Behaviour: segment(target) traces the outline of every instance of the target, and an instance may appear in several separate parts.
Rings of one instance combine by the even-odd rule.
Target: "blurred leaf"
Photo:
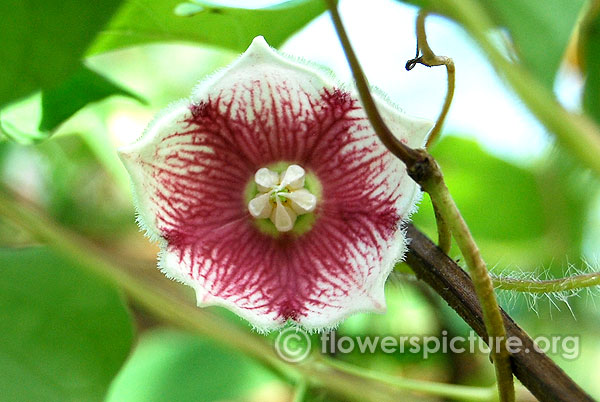
[[[585,169],[570,155],[561,148],[556,147],[542,162],[537,172],[539,186],[543,202],[542,207],[546,217],[546,233],[548,253],[555,257],[556,263],[547,268],[556,276],[564,276],[568,262],[580,267],[584,232],[594,198],[598,195],[599,182],[592,173]]]
[[[441,166],[451,193],[474,234],[478,236],[500,240],[519,240],[541,236],[545,228],[543,212],[540,208],[541,200],[536,179],[533,173],[497,158],[485,152],[476,142],[456,137],[445,137],[430,150]]]
[[[119,245],[123,245],[122,236],[137,232],[137,226],[132,218],[134,213],[129,194],[113,178],[88,139],[83,138],[89,135],[86,131],[85,135],[61,135],[34,147],[20,145],[13,142],[0,142],[0,182],[44,209],[60,223],[92,238],[105,238]],[[103,137],[96,134],[97,139]]]
[[[440,164],[450,191],[489,265],[516,266],[520,269],[550,268],[558,275],[565,271],[567,260],[576,264],[580,258],[585,224],[593,197],[597,193],[599,184],[591,174],[558,149],[551,153],[536,167],[527,169],[511,164],[485,152],[476,142],[455,137],[444,137],[431,151]],[[437,239],[435,222],[429,198],[425,196],[418,213],[414,217],[415,224],[433,239]],[[459,251],[453,250],[450,255],[457,255]]]
[[[540,81],[552,89],[555,76],[565,52],[568,43],[575,26],[579,14],[584,0],[506,0],[502,1],[486,0],[481,3],[487,8],[494,21],[500,26],[507,28],[518,54],[523,62]]]
[[[130,350],[133,334],[131,320],[120,296],[117,292],[45,249],[35,248],[18,250],[0,249],[0,334],[0,356],[2,400],[6,402],[26,401],[30,402],[101,401],[111,380],[125,360]]]
[[[41,92],[41,98],[37,95],[21,100],[10,105],[0,111],[0,128],[4,134],[14,141],[26,145],[40,142],[47,139],[53,134],[53,130],[88,104],[99,101],[114,95],[127,96],[145,102],[139,96],[116,84],[85,66],[81,64],[79,68],[67,81],[56,87]]]
[[[123,193],[99,163],[88,142],[83,140],[82,136],[64,136],[47,142],[36,148],[45,158],[49,166],[45,177],[47,192],[49,213],[61,223],[91,237],[108,235],[112,241],[120,242],[120,236],[124,235],[136,225],[131,221],[132,207],[130,199],[127,193]]]
[[[0,24],[0,60],[2,73],[0,75],[0,106],[29,94],[39,89],[48,89],[68,78],[78,67],[83,54],[97,33],[106,23],[117,8],[120,0],[93,1],[65,0],[59,3],[43,0],[7,0],[2,4],[2,24]]]
[[[600,2],[590,2],[590,9],[581,23],[579,35],[579,55],[586,78],[583,96],[583,106],[585,111],[600,125]]]
[[[161,330],[144,334],[130,359],[111,385],[106,402],[189,402],[229,400],[242,396],[258,386],[274,378],[268,371],[245,356],[233,351],[222,349],[211,342],[190,334],[173,331]]]
[[[183,3],[179,0],[150,1],[146,0],[127,0],[106,29],[101,32],[97,40],[90,49],[89,54],[99,53],[114,49],[141,44],[157,42],[192,42],[218,46],[241,52],[246,49],[254,37],[261,35],[274,47],[280,46],[286,39],[324,11],[326,7],[322,0],[292,0],[268,7],[253,9],[220,6],[205,0],[194,0],[188,3]],[[180,14],[190,15],[185,17],[177,15],[176,11]]]
[[[10,104],[0,110],[0,139],[7,138],[19,144],[28,145],[37,143],[43,141],[48,138],[49,133],[39,131],[39,123],[41,119],[41,93],[38,92],[34,94]]]
[[[85,66],[81,65],[79,69],[68,80],[58,87],[48,90],[42,91],[42,119],[40,126],[40,131],[51,131],[74,114],[80,109],[90,103],[98,101],[113,95],[121,95],[131,97],[143,102],[139,96],[131,92]]]

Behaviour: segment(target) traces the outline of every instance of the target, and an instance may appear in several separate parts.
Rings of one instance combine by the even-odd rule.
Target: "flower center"
[[[259,193],[248,202],[248,210],[255,219],[269,219],[274,225],[278,232],[287,232],[293,229],[298,216],[314,212],[318,198],[305,187],[306,172],[301,166],[293,164],[286,168],[281,174],[264,167],[256,171],[254,180]]]

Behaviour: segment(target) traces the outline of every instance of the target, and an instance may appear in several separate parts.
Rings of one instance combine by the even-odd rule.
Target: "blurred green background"
[[[256,34],[264,34],[271,45],[330,66],[346,80],[350,77],[327,16],[320,1],[293,1],[280,7],[252,9],[225,8],[205,2],[155,1],[51,2],[1,1],[5,15],[0,30],[0,182],[39,207],[59,223],[104,247],[114,256],[154,273],[157,248],[145,239],[135,223],[128,178],[114,149],[137,138],[155,113],[173,101],[188,96],[197,81],[232,61]],[[240,353],[206,339],[167,327],[129,304],[121,293],[88,274],[82,267],[37,244],[27,233],[0,218],[0,401],[286,401],[292,399],[293,388],[267,368]],[[457,69],[457,97],[443,135],[431,150],[441,166],[449,187],[494,274],[543,279],[599,270],[600,204],[597,179],[554,142],[504,86],[463,31],[443,17],[432,21],[430,40],[435,51],[455,58]],[[599,44],[592,31],[581,56],[574,48],[572,30],[584,3],[554,0],[548,5],[544,2],[514,1],[488,8],[500,27],[498,39],[512,33],[515,52],[528,55],[522,60],[547,85],[552,86],[565,106],[597,117]],[[355,2],[341,1],[341,9],[368,76],[408,112],[434,119],[439,110],[445,87],[443,71],[424,69],[414,74],[402,71],[403,63],[414,55],[414,7],[394,1]],[[600,399],[600,317],[597,287],[571,295],[557,294],[543,297],[499,291],[501,304],[530,335],[580,335],[582,355],[574,360],[550,356],[592,396]],[[384,315],[358,315],[341,324],[338,335],[408,335],[469,335],[469,327],[434,293],[400,267],[389,280],[387,291],[388,312]],[[412,354],[378,354],[352,354],[339,357],[356,365],[410,378],[484,386],[494,385],[493,368],[484,354],[435,354],[425,360]],[[435,224],[429,199],[425,196],[414,219],[416,226],[435,240]],[[324,389],[311,389],[307,400],[338,400]],[[216,307],[213,311],[249,331],[247,323]],[[541,54],[538,48],[548,25],[554,38]],[[539,17],[541,34],[518,24]],[[411,393],[406,400],[436,400]],[[248,2],[229,1],[228,5],[248,6]],[[561,9],[561,13],[544,12],[546,7]],[[459,252],[454,248],[450,255],[458,260]],[[521,400],[532,398],[520,390]],[[393,24],[395,17],[408,24]]]

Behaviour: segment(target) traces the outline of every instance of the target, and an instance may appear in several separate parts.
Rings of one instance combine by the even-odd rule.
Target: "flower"
[[[278,328],[291,321],[310,330],[331,328],[353,313],[365,311],[385,312],[384,284],[395,263],[403,257],[406,241],[401,224],[413,211],[420,196],[420,189],[407,175],[404,165],[389,152],[375,135],[355,94],[334,83],[319,69],[278,53],[258,36],[245,53],[230,66],[196,87],[191,98],[175,103],[158,115],[136,142],[120,149],[120,155],[131,177],[139,221],[150,237],[160,243],[159,266],[165,274],[194,288],[199,306],[218,305],[232,310],[262,331]],[[431,122],[408,117],[377,95],[378,110],[397,137],[411,147],[422,147]]]

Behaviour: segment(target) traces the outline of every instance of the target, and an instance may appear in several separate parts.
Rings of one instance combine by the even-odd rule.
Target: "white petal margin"
[[[377,91],[373,91],[372,95],[376,104],[377,109],[387,126],[396,137],[407,145],[412,148],[423,148],[429,133],[434,125],[433,121],[412,116],[406,114],[395,105],[391,103],[386,99],[379,96]]]
[[[407,240],[405,236],[405,229],[399,228],[395,234],[393,239],[388,242],[389,246],[385,251],[384,258],[379,266],[373,268],[374,274],[370,275],[363,287],[354,289],[356,293],[347,295],[343,308],[328,307],[324,309],[318,314],[313,315],[308,319],[303,317],[298,321],[298,325],[311,332],[323,332],[335,329],[339,324],[351,316],[360,313],[375,313],[382,314],[387,311],[387,307],[385,297],[385,284],[389,275],[397,263],[402,261],[407,249]]]
[[[156,183],[152,175],[153,171],[152,164],[156,163],[155,152],[160,148],[160,144],[165,136],[178,132],[185,131],[187,126],[183,121],[191,117],[189,100],[182,100],[172,104],[158,114],[147,127],[141,137],[133,143],[119,148],[118,153],[131,178],[134,201],[138,215],[138,222],[152,241],[162,241],[157,225],[157,217],[160,206],[153,201],[156,188]]]
[[[323,88],[345,88],[343,84],[338,83],[317,66],[295,60],[294,57],[285,55],[270,47],[262,36],[257,36],[246,51],[235,61],[231,65],[198,84],[193,90],[192,99],[197,102],[203,100],[223,89],[231,88],[231,83],[239,81],[240,76],[255,75],[258,68],[269,72],[280,69],[289,70],[289,74],[300,77],[308,84],[302,88],[316,97]],[[394,135],[401,140],[406,141],[407,145],[414,148],[423,147],[428,134],[433,126],[432,121],[407,115],[403,111],[373,90],[372,94],[378,109],[384,120]],[[351,92],[353,97],[359,99],[357,92],[353,89]]]
[[[172,277],[172,279],[178,279],[194,289],[196,294],[197,306],[202,307],[217,306],[226,308],[249,322],[256,331],[260,333],[267,333],[273,330],[280,328],[285,325],[285,321],[276,312],[245,307],[241,307],[237,304],[228,299],[214,296],[203,287],[198,285],[198,279],[191,280],[183,278]],[[183,265],[187,270],[191,263],[187,254],[181,264],[178,251],[171,252],[168,249],[161,252],[159,256],[159,266],[163,272],[167,273],[174,272],[180,272]]]
[[[226,97],[231,94],[231,89],[236,84],[245,80],[255,80],[257,72],[261,71],[266,74],[284,78],[297,78],[297,82],[303,82],[302,89],[307,93],[317,98],[323,88],[339,87],[317,69],[309,64],[296,61],[293,57],[284,55],[269,46],[263,36],[257,36],[244,53],[227,68],[220,71],[198,84],[194,89],[192,95],[192,101],[198,102],[219,95]],[[269,88],[265,85],[265,92],[270,92]],[[248,116],[250,120],[254,117],[250,115]],[[262,102],[256,102],[258,106]],[[254,113],[250,109],[248,113]]]

